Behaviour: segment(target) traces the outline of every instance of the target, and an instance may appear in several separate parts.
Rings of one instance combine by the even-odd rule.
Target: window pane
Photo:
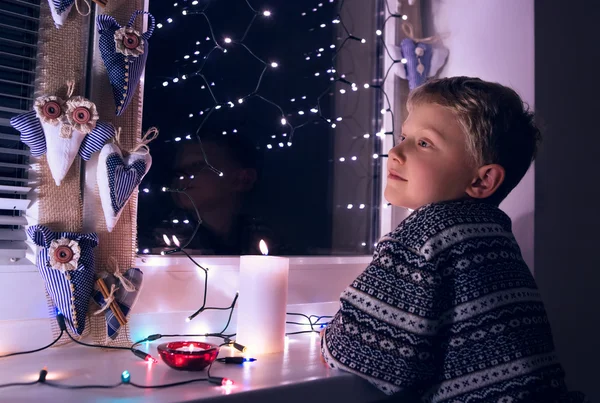
[[[227,255],[257,253],[260,238],[267,241],[271,253],[286,255],[359,255],[371,253],[378,231],[380,157],[375,159],[380,140],[374,135],[381,116],[376,104],[381,95],[373,86],[377,75],[376,1],[357,0],[339,1],[308,2],[276,0],[266,2],[245,0],[168,2],[152,0],[149,8],[159,25],[151,39],[145,79],[143,127],[159,127],[160,135],[150,146],[154,165],[141,186],[138,224],[140,252],[160,253],[181,242],[189,253]],[[203,221],[197,231],[194,205]],[[162,188],[185,189],[185,193],[162,192]]]

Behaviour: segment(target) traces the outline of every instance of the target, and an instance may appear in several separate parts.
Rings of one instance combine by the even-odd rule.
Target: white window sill
[[[372,255],[364,255],[362,256],[297,256],[289,257],[290,261],[290,270],[294,271],[301,270],[318,270],[339,269],[343,267],[353,268],[358,266],[364,268],[372,259]],[[167,271],[174,271],[181,272],[194,271],[198,268],[186,257],[182,256],[139,255],[136,261],[136,267],[140,268],[159,267]],[[224,271],[239,271],[239,257],[235,256],[191,256],[201,265],[208,268],[218,268]],[[21,259],[16,262],[6,265],[0,265],[0,273],[31,272],[37,272],[37,268],[33,262],[27,259]]]

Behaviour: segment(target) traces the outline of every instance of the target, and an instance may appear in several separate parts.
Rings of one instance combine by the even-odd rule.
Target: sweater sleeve
[[[416,393],[436,376],[436,362],[439,358],[435,343],[442,308],[439,304],[447,298],[442,298],[440,277],[436,272],[435,261],[429,261],[420,253],[405,246],[394,238],[386,237],[379,242],[372,262],[341,295],[341,307],[328,326],[321,341],[321,348],[324,359],[331,368],[338,368],[358,375],[366,379],[388,395],[402,391]]]

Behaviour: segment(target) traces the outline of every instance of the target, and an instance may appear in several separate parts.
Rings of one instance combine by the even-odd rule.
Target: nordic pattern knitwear
[[[417,209],[392,232],[382,238],[378,244],[372,261],[366,269],[341,295],[341,308],[326,329],[321,344],[323,356],[330,367],[343,369],[365,378],[387,394],[409,394],[424,402],[462,403],[483,402],[582,402],[585,398],[580,393],[569,394],[564,383],[564,374],[556,356],[547,316],[533,277],[524,261],[512,232],[510,218],[494,205],[468,200],[429,204]]]

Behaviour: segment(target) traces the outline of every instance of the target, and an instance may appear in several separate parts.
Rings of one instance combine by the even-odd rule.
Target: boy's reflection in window
[[[175,234],[182,245],[186,243],[191,235],[196,221],[196,214],[189,198],[193,199],[203,221],[198,231],[186,249],[190,253],[226,255],[259,254],[258,245],[261,238],[266,240],[272,251],[275,247],[270,232],[254,217],[248,211],[248,200],[256,184],[259,173],[259,155],[254,145],[242,136],[236,134],[224,136],[210,136],[202,137],[202,145],[194,142],[181,144],[176,154],[172,189],[184,189],[190,198],[181,193],[172,193],[177,209],[170,215],[188,220],[190,225],[183,226],[179,225],[167,230],[167,237],[172,238],[171,234]],[[161,243],[164,231],[157,230],[155,239]],[[219,170],[223,175],[219,176]]]

